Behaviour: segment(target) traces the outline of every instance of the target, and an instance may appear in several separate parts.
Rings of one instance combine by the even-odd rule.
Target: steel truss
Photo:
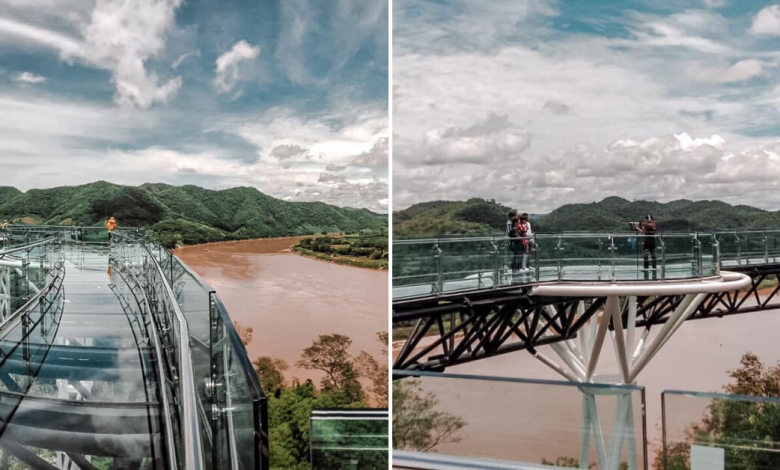
[[[400,331],[407,330],[408,336],[394,362],[394,369],[442,371],[447,367],[525,349],[552,366],[535,348],[544,345],[554,345],[576,338],[592,317],[602,311],[607,298],[541,297],[531,296],[526,288],[515,288],[449,296],[445,299],[435,298],[396,302],[393,307],[394,336],[398,339]],[[686,315],[686,321],[776,309],[780,309],[780,264],[732,269],[751,276],[751,285],[747,291],[731,291],[719,293],[702,294],[693,311]],[[685,295],[666,295],[650,297],[635,297],[635,313],[623,305],[620,309],[620,323],[627,327],[633,318],[636,328],[644,328],[643,338],[647,338],[652,326],[666,324],[685,299]],[[759,286],[766,280],[775,280],[779,283],[767,293],[759,294]],[[607,327],[614,334],[616,320],[610,319]]]

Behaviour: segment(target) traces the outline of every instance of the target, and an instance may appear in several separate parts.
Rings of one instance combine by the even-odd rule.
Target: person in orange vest
[[[114,217],[110,217],[106,224],[106,227],[108,231],[108,233],[109,245],[112,238],[112,232],[117,228],[117,224],[115,219]]]

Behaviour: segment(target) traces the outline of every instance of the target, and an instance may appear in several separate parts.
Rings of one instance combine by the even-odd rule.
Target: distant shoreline
[[[293,239],[300,239],[308,237],[312,237],[316,235],[297,235],[295,236],[272,237],[260,238],[254,238],[235,240],[230,240],[192,244],[178,246],[172,250],[174,251],[195,247],[211,246],[237,243],[253,241],[276,240]],[[294,242],[290,247],[294,246],[296,244]]]
[[[368,269],[374,271],[388,271],[388,269],[382,266],[372,266],[371,262],[376,260],[374,260],[359,258],[337,257],[327,254],[315,252],[294,246],[290,251],[294,254],[307,258],[334,264],[364,269]]]

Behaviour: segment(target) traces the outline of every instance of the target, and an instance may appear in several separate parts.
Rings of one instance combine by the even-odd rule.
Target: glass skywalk
[[[780,261],[780,231],[729,231],[725,232],[669,233],[656,235],[655,264],[651,256],[644,257],[644,235],[609,233],[537,234],[526,239],[529,250],[526,270],[513,271],[510,267],[512,263],[511,240],[502,235],[488,236],[456,236],[425,239],[398,239],[393,241],[393,299],[402,299],[440,295],[456,292],[549,282],[568,282],[660,281],[714,277],[721,268],[732,268],[774,263]]]
[[[0,331],[0,462],[14,461],[30,468],[64,468],[71,462],[82,468],[200,468],[267,469],[268,460],[266,401],[241,342],[217,294],[172,254],[134,231],[116,232],[109,244],[105,229],[14,226],[4,233],[0,261],[4,311]]]

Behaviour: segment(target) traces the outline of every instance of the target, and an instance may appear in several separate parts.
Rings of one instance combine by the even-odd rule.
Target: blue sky
[[[493,198],[528,212],[545,212],[566,203],[596,201],[613,194],[630,199],[716,199],[780,210],[780,6],[772,2],[724,0],[655,1],[523,0],[508,2],[395,0],[393,7],[393,113],[394,209],[400,209],[417,202],[439,199]]]
[[[343,206],[364,207],[383,212],[388,211],[388,11],[386,2],[371,0],[308,1],[110,0],[0,0],[0,166],[4,169],[2,183],[23,189],[80,184],[101,179],[123,184],[154,182],[199,185],[214,189],[251,185],[266,193],[290,200],[319,200]]]

